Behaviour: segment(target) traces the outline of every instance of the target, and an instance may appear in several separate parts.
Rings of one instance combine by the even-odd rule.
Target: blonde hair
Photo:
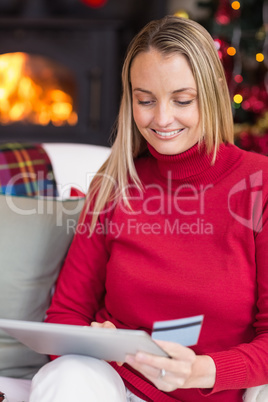
[[[159,20],[152,21],[143,28],[130,43],[122,70],[122,82],[123,90],[118,119],[115,142],[112,147],[110,156],[100,169],[97,176],[92,182],[88,196],[88,204],[94,199],[94,205],[92,211],[91,231],[95,227],[99,214],[109,202],[120,199],[129,207],[127,190],[129,181],[141,189],[141,184],[134,165],[134,159],[143,153],[146,148],[145,140],[139,132],[133,119],[132,108],[132,95],[130,77],[131,66],[134,59],[139,53],[154,49],[165,55],[180,53],[187,59],[197,85],[202,130],[208,154],[213,151],[213,162],[215,161],[217,150],[222,142],[233,143],[233,121],[229,94],[224,71],[212,38],[205,28],[193,21],[172,16],[167,16]]]

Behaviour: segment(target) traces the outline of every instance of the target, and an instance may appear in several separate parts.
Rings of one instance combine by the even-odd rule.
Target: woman
[[[267,184],[268,163],[266,157],[244,152],[233,145],[233,127],[230,100],[223,70],[212,39],[205,29],[193,21],[172,17],[166,17],[161,20],[149,23],[134,39],[130,45],[122,72],[123,90],[116,137],[111,155],[99,172],[90,189],[84,213],[60,276],[46,322],[116,328],[141,329],[151,333],[154,322],[204,314],[204,320],[198,343],[190,348],[170,341],[158,342],[171,358],[158,357],[142,353],[127,357],[125,364],[108,363],[86,357],[70,356],[60,357],[42,368],[34,379],[30,401],[152,401],[157,402],[180,401],[199,401],[236,402],[241,401],[246,388],[259,386],[268,382],[268,264],[267,241],[268,237]]]

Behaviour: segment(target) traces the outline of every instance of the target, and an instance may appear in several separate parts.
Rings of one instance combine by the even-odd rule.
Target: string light
[[[221,43],[219,39],[214,39],[214,44],[217,50],[219,50],[221,46]]]
[[[241,94],[238,94],[234,95],[233,99],[236,104],[241,104],[243,100],[243,98]]]
[[[258,62],[262,62],[264,59],[264,55],[261,53],[257,53],[256,55],[256,59]]]
[[[233,1],[231,4],[232,8],[235,10],[241,9],[240,8],[240,2],[238,1]]]
[[[245,100],[242,105],[242,108],[247,111],[248,110],[250,109],[251,105],[249,101]]]
[[[184,10],[178,10],[178,11],[174,13],[174,16],[182,18],[189,19],[189,14]]]
[[[238,83],[242,83],[243,82],[243,78],[242,75],[239,74],[235,75],[234,80],[234,81]]]
[[[235,48],[231,46],[232,47],[228,47],[227,50],[227,54],[230,56],[234,56],[236,53],[236,49]]]
[[[239,109],[241,106],[241,104],[238,104],[234,102],[233,101],[232,106],[234,109]]]

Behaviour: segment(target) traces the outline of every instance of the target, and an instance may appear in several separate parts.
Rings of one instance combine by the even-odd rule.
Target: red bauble
[[[83,3],[88,6],[92,8],[99,8],[104,6],[107,2],[107,0],[79,0]]]

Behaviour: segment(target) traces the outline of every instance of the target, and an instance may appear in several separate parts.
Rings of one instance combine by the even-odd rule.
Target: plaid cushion
[[[3,144],[0,144],[0,194],[16,195],[23,196],[49,196],[53,197],[57,196],[57,188],[51,163],[49,158],[43,147],[39,144],[11,143],[7,143]]]

